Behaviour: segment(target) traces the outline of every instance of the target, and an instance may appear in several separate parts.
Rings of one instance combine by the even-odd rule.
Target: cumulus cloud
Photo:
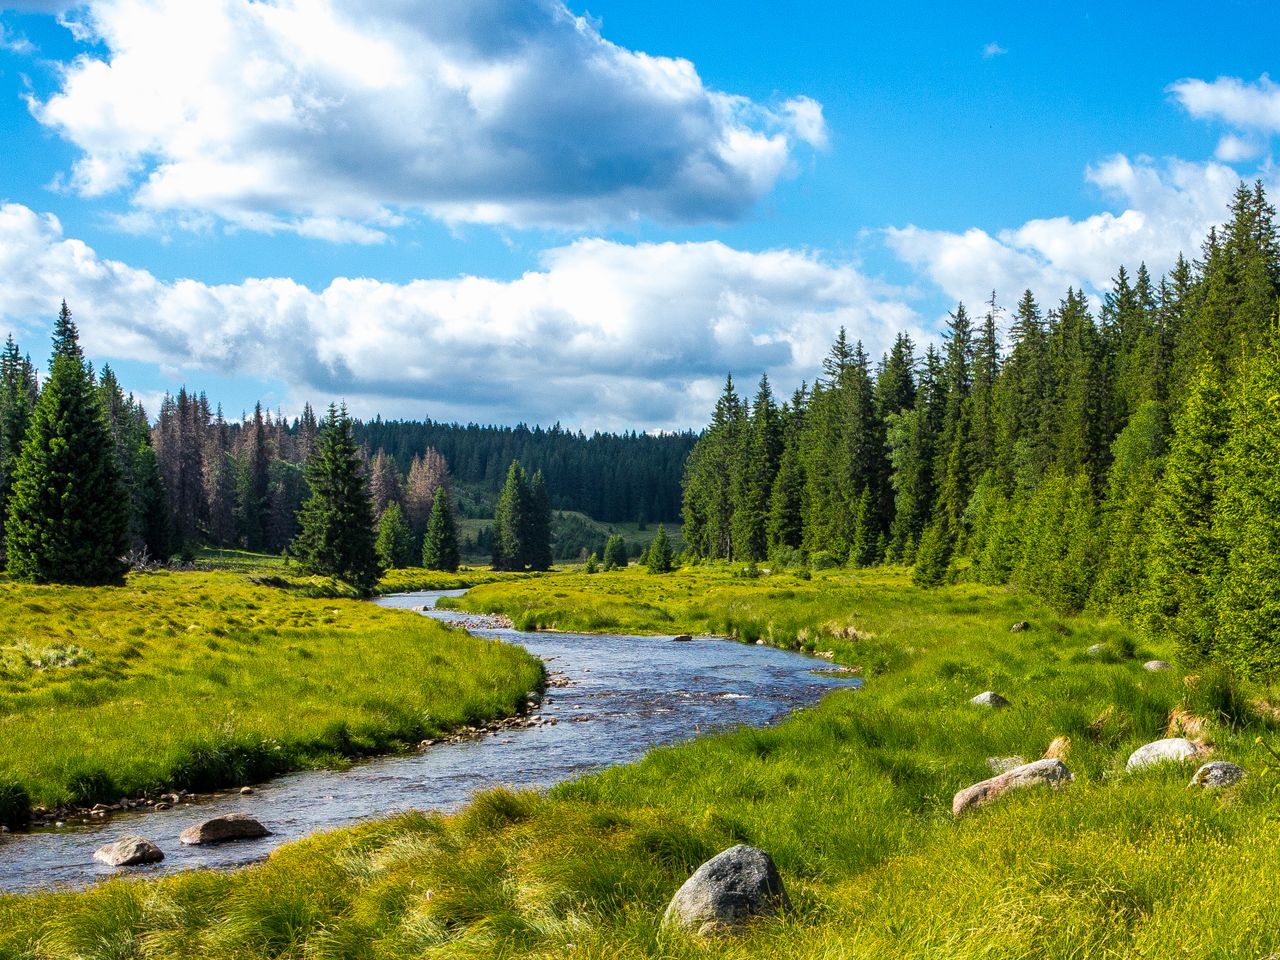
[[[1030,220],[1021,226],[992,233],[975,228],[961,233],[923,229],[915,226],[888,229],[886,241],[899,258],[923,272],[950,297],[972,305],[984,301],[994,288],[1007,303],[1029,288],[1044,302],[1056,303],[1070,286],[1097,293],[1107,290],[1119,264],[1132,269],[1142,260],[1156,276],[1170,268],[1180,252],[1195,258],[1208,229],[1224,220],[1231,195],[1240,178],[1233,168],[1217,162],[1194,163],[1176,159],[1160,165],[1148,158],[1131,159],[1119,154],[1087,170],[1086,177],[1119,207],[1119,212],[1105,211],[1077,220],[1063,217]]]
[[[1180,80],[1169,86],[1166,91],[1195,118],[1219,122],[1233,128],[1233,132],[1222,135],[1215,154],[1220,161],[1231,162],[1255,158],[1265,152],[1268,139],[1280,133],[1280,87],[1264,73],[1255,83],[1232,77],[1219,77],[1213,81],[1190,78]]]
[[[727,371],[746,383],[765,370],[784,392],[813,376],[841,324],[876,356],[903,329],[924,340],[914,313],[893,291],[870,281],[853,267],[796,251],[741,252],[717,242],[630,245],[590,238],[545,253],[541,267],[507,283],[473,276],[396,284],[341,277],[317,293],[289,279],[265,278],[219,286],[188,280],[163,282],[148,272],[100,257],[81,241],[65,237],[58,220],[17,204],[0,206],[0,319],[32,326],[66,297],[80,320],[87,353],[101,359],[127,358],[157,364],[197,384],[200,371],[284,381],[297,401],[346,397],[357,412],[514,422],[522,420],[608,428],[681,428],[704,423]]]
[[[372,5],[346,0],[91,0],[66,22],[98,46],[66,66],[58,93],[30,104],[35,117],[81,149],[66,185],[87,197],[128,190],[135,206],[154,215],[205,213],[255,231],[290,230],[342,240],[375,242],[407,211],[458,222],[577,227],[646,218],[678,223],[730,221],[744,216],[787,170],[798,145],[823,146],[827,137],[820,104],[804,96],[769,104],[707,88],[690,61],[631,51],[605,40],[593,22],[571,14],[559,0],[392,0]]]

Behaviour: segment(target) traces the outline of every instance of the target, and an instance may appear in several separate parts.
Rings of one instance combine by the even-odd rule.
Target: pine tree
[[[618,568],[625,568],[628,564],[627,548],[624,540],[621,535],[613,534],[606,541],[603,556],[603,570],[608,571]]]
[[[428,569],[452,572],[457,570],[460,564],[459,538],[448,487],[440,489],[435,499],[424,537],[422,559],[423,566]]]
[[[948,577],[954,542],[949,520],[947,514],[943,513],[926,528],[921,538],[912,574],[913,584],[924,587],[933,587],[945,583]]]
[[[337,408],[332,403],[320,428],[304,472],[311,494],[303,504],[299,516],[301,531],[293,542],[291,551],[305,571],[345,580],[363,592],[372,591],[382,573],[375,549],[375,534],[370,502],[359,452],[352,435],[352,424],[344,406]]]
[[[411,564],[413,549],[411,534],[399,503],[391,502],[384,509],[379,518],[375,549],[379,563],[386,569],[403,568]]]
[[[771,556],[784,549],[799,549],[803,543],[803,495],[805,482],[797,443],[788,443],[782,457],[771,495],[768,522],[768,545]]]
[[[533,552],[533,503],[527,475],[518,460],[513,460],[509,468],[506,482],[496,508],[492,565],[495,570],[512,571],[522,571],[528,568]]]
[[[659,524],[657,532],[645,556],[645,564],[650,572],[658,574],[667,573],[673,569],[674,561],[674,554],[664,524]]]
[[[433,448],[427,448],[422,455],[413,457],[402,493],[404,512],[416,542],[422,538],[429,518],[437,491],[448,483],[448,466],[443,456]]]
[[[527,562],[529,569],[536,571],[546,571],[551,569],[553,558],[552,541],[553,537],[551,505],[542,470],[537,470],[530,483],[529,494],[530,507],[527,546]]]
[[[686,543],[693,556],[731,560],[736,556],[733,526],[735,507],[735,481],[739,475],[746,419],[730,374],[714,410],[711,424],[690,454],[684,480],[683,512]]]
[[[0,357],[0,568],[4,563],[5,526],[15,473],[30,419],[38,394],[36,375],[30,360],[22,356],[11,334]]]
[[[1214,655],[1216,631],[1216,594],[1226,560],[1226,549],[1214,521],[1220,494],[1219,470],[1221,457],[1228,435],[1228,415],[1217,368],[1212,360],[1204,363],[1192,381],[1185,408],[1176,420],[1163,477],[1151,505],[1150,560],[1146,590],[1142,603],[1142,623],[1149,636],[1162,639],[1173,637],[1181,659],[1190,663],[1202,662]]]
[[[116,454],[106,417],[79,345],[77,331],[64,300],[56,326],[50,374],[33,409],[14,476],[6,533],[7,571],[16,580],[93,585],[119,582],[125,570],[119,558],[125,550],[129,501],[121,483]]]
[[[738,472],[732,526],[732,538],[737,547],[737,555],[743,560],[758,561],[767,558],[769,546],[768,526],[770,498],[782,451],[781,427],[767,375],[761,378],[746,430],[746,441]]]
[[[1280,472],[1280,354],[1274,341],[1248,359],[1243,382],[1233,405],[1230,438],[1223,453],[1219,504],[1215,519],[1215,539],[1227,553],[1224,576],[1216,597],[1216,655],[1242,674],[1258,677],[1274,676],[1280,669]]]
[[[374,514],[379,517],[391,502],[400,503],[402,498],[402,492],[399,472],[391,458],[387,456],[384,450],[379,449],[370,464],[370,492]]]

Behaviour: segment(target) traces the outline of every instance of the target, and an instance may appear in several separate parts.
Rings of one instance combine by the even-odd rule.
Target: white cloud
[[[1131,159],[1119,154],[1088,170],[1085,177],[1115,201],[1120,212],[1103,211],[1079,220],[1063,217],[1031,220],[1016,228],[998,231],[994,236],[976,227],[962,233],[928,230],[913,226],[887,230],[887,243],[899,258],[926,274],[951,298],[974,306],[986,299],[994,288],[1007,304],[1030,288],[1043,303],[1056,304],[1070,285],[1098,294],[1108,289],[1119,264],[1132,269],[1143,260],[1155,276],[1169,269],[1180,252],[1194,259],[1210,227],[1223,221],[1239,176],[1235,170],[1220,163],[1171,160],[1160,166],[1148,158]]]
[[[570,14],[559,0],[391,0],[371,6],[344,0],[90,0],[87,10],[68,21],[108,52],[84,54],[66,66],[59,93],[30,105],[35,116],[81,149],[70,184],[87,197],[128,190],[136,207],[158,216],[206,213],[247,229],[287,229],[344,240],[377,241],[386,222],[411,211],[454,221],[578,227],[646,217],[669,222],[718,222],[739,218],[782,177],[797,144],[825,145],[826,131],[820,104],[801,96],[770,106],[707,88],[689,61],[648,55],[607,42],[593,23]]]
[[[898,293],[868,280],[852,266],[789,250],[744,253],[717,242],[628,245],[590,238],[545,253],[541,267],[507,283],[475,277],[394,284],[359,278],[339,278],[317,293],[287,278],[250,279],[238,284],[210,285],[192,280],[164,283],[148,272],[98,257],[85,243],[64,237],[58,220],[15,203],[0,209],[0,319],[29,329],[66,297],[78,318],[89,356],[155,363],[198,385],[201,372],[284,381],[297,401],[346,397],[356,411],[510,422],[521,420],[609,428],[694,426],[704,423],[727,371],[749,386],[766,369],[781,392],[812,378],[841,324],[876,357],[901,329],[927,339]]]
[[[1007,49],[1003,47],[996,41],[992,41],[983,46],[982,52],[983,59],[991,59],[1008,53]]]
[[[3,23],[0,23],[0,48],[19,55],[27,55],[35,52],[35,47],[26,37],[10,32]]]
[[[1264,74],[1255,82],[1246,82],[1236,77],[1220,77],[1211,82],[1191,78],[1179,80],[1168,87],[1168,91],[1194,117],[1221,121],[1239,129],[1260,131],[1272,134],[1280,133],[1280,87]]]

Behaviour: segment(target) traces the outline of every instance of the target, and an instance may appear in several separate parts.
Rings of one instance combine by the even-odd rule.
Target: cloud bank
[[[407,215],[421,213],[447,221],[532,226],[585,227],[647,218],[672,223],[723,222],[743,217],[786,171],[798,145],[823,146],[827,136],[820,103],[801,96],[769,105],[707,88],[690,61],[628,50],[605,40],[593,22],[571,14],[559,0],[389,0],[372,6],[343,0],[92,0],[67,21],[82,39],[100,46],[65,66],[59,92],[30,104],[34,117],[81,149],[66,185],[88,198],[127,190],[138,215],[189,223],[192,217],[216,217],[238,228],[299,233],[341,241],[376,242]]]
[[[317,293],[287,278],[250,279],[234,285],[210,285],[192,280],[164,283],[148,272],[100,257],[82,242],[65,237],[57,219],[11,203],[0,211],[0,321],[45,325],[64,295],[75,311],[89,356],[152,362],[197,385],[202,371],[284,381],[297,404],[345,396],[356,412],[514,423],[524,421],[613,429],[690,427],[704,424],[727,371],[747,385],[766,370],[784,392],[813,376],[841,324],[877,357],[903,328],[922,338],[915,313],[891,290],[876,285],[852,267],[795,251],[743,252],[717,242],[628,245],[590,238],[545,253],[541,267],[509,282],[470,277],[396,284],[341,277]]]
[[[952,299],[974,307],[996,290],[1005,304],[1012,303],[1026,289],[1031,289],[1043,304],[1056,304],[1070,285],[1098,294],[1106,290],[1121,263],[1132,271],[1144,260],[1155,277],[1172,267],[1179,252],[1194,260],[1209,229],[1226,218],[1230,199],[1241,178],[1236,170],[1221,163],[1172,160],[1159,164],[1148,158],[1131,159],[1119,154],[1087,170],[1085,178],[1114,201],[1120,212],[1101,212],[1078,220],[1065,217],[1038,219],[992,234],[975,227],[963,232],[936,231],[913,226],[886,230],[886,242],[899,258],[927,276]]]

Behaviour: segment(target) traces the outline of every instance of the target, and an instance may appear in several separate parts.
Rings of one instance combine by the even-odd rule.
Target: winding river
[[[157,812],[117,814],[104,821],[0,837],[0,890],[22,891],[51,886],[82,886],[117,872],[92,862],[95,849],[123,835],[138,834],[153,840],[167,855],[162,863],[129,871],[152,874],[201,867],[232,868],[263,859],[274,847],[311,833],[413,808],[447,810],[461,806],[474,792],[501,784],[522,788],[546,787],[590,770],[637,759],[653,746],[677,742],[711,730],[775,722],[793,710],[814,704],[833,687],[857,685],[855,677],[822,672],[825,662],[787,651],[714,639],[678,643],[667,637],[536,633],[470,627],[476,634],[522,645],[546,663],[553,682],[538,712],[545,722],[535,727],[506,729],[471,740],[442,743],[419,752],[366,760],[341,771],[304,771],[257,785],[249,797],[230,791]],[[183,847],[178,833],[197,821],[232,812],[250,813],[273,831],[267,838],[205,847]],[[385,607],[414,610],[448,623],[475,623],[475,617],[434,609],[437,599],[464,591],[395,594],[375,601]]]

